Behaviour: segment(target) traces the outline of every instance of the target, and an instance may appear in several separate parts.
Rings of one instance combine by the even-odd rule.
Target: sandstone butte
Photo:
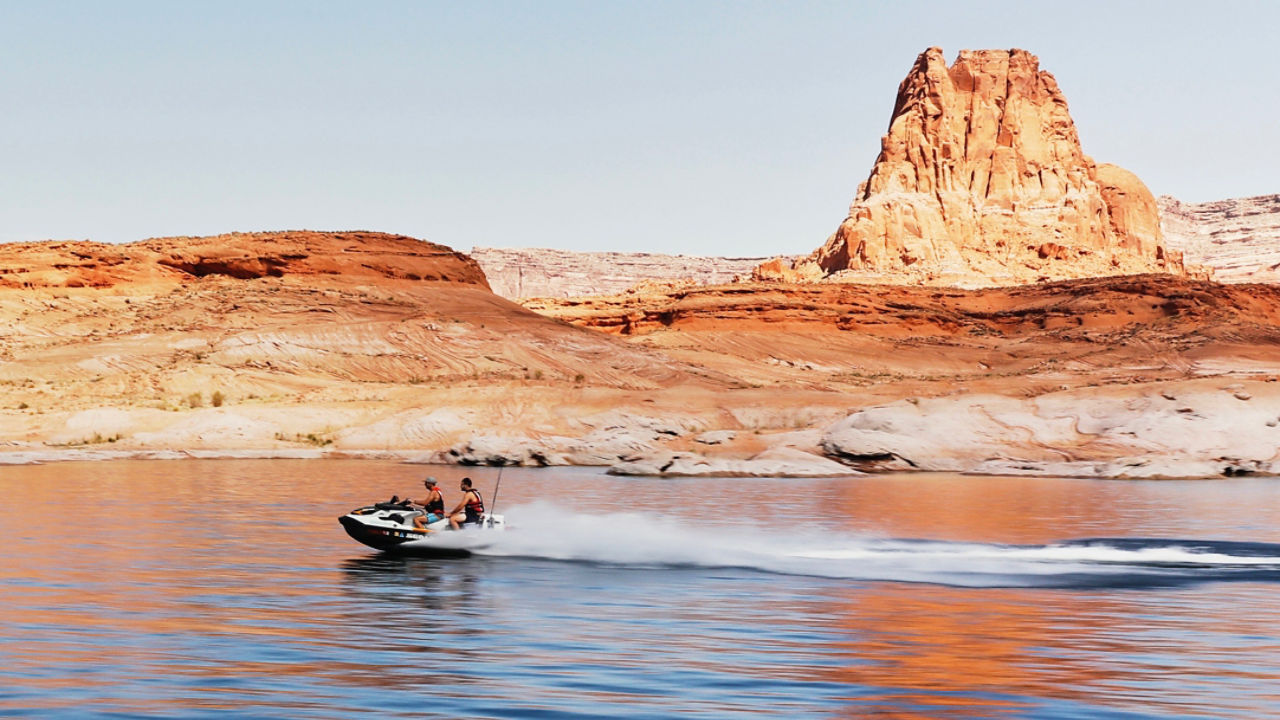
[[[831,280],[977,287],[1021,284],[1064,279],[1158,272],[1185,275],[1182,254],[1168,250],[1163,241],[1154,197],[1137,176],[1115,165],[1099,164],[1084,154],[1064,96],[1051,73],[1040,70],[1037,57],[1021,49],[963,51],[949,68],[939,47],[922,52],[901,85],[881,151],[837,231],[814,254],[796,261],[776,260],[759,266],[754,277],[764,280]]]

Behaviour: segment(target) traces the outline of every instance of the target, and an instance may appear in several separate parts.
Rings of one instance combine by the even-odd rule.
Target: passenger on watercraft
[[[426,525],[437,522],[445,517],[443,496],[434,477],[428,477],[423,482],[428,494],[423,501],[416,503],[411,503],[424,508],[425,514],[414,517],[413,522],[416,529],[427,532]]]
[[[481,524],[483,515],[485,511],[483,501],[478,490],[474,489],[470,478],[463,478],[460,485],[463,495],[462,499],[449,515],[449,521],[452,529],[460,529],[462,524]]]

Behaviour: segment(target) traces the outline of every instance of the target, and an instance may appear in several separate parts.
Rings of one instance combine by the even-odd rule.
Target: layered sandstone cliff
[[[758,279],[832,279],[963,286],[993,286],[1085,277],[1158,272],[1184,273],[1181,256],[1164,248],[1153,196],[1135,175],[1114,166],[1097,164],[1084,154],[1065,99],[1052,75],[1039,69],[1038,58],[1023,50],[963,51],[949,68],[939,47],[922,52],[900,87],[888,132],[882,139],[881,153],[836,233],[814,255],[795,263],[775,262],[759,267]]]
[[[1167,250],[1184,253],[1187,268],[1202,268],[1222,282],[1280,282],[1280,194],[1190,204],[1166,195],[1154,200],[1160,227],[1153,226],[1150,194],[1140,192],[1128,197],[1122,195],[1125,185],[1141,188],[1141,181],[1117,166],[1099,165],[1104,194],[1111,194],[1110,206],[1122,209],[1110,218],[1113,223],[1146,239],[1162,237]],[[509,299],[538,298],[569,298],[618,293],[648,283],[680,283],[712,285],[751,275],[763,259],[633,253],[594,253],[532,248],[511,249],[476,248],[469,254],[480,264],[494,292]],[[790,271],[794,258],[779,258],[766,264],[776,276]]]
[[[1280,282],[1280,194],[1198,203],[1185,203],[1168,196],[1159,197],[1162,230],[1169,247],[1183,251],[1188,262],[1212,268],[1215,278],[1223,282]]]
[[[528,303],[535,313],[487,291],[475,266],[445,248],[397,236],[339,233],[269,234],[150,241],[121,247],[72,242],[0,247],[0,338],[0,463],[66,458],[120,457],[385,455],[464,464],[594,464],[626,473],[824,475],[846,472],[818,452],[858,468],[901,467],[1061,475],[1188,476],[1280,471],[1276,421],[1280,398],[1280,286],[1228,286],[1161,275],[1097,279],[980,290],[828,284],[733,284]]]
[[[712,284],[731,282],[737,277],[747,275],[766,258],[739,258],[672,255],[649,253],[583,252],[533,248],[503,249],[476,247],[470,254],[480,265],[495,293],[511,299],[541,297],[560,298],[616,294],[645,282]]]
[[[159,238],[121,245],[71,241],[0,244],[0,287],[20,288],[75,287],[109,287],[119,284],[182,282],[194,278],[217,276],[244,279],[322,276],[349,281],[394,280],[454,282],[488,287],[484,274],[474,260],[447,247],[406,236],[364,231],[336,232],[286,231],[278,232],[234,233],[215,236]]]

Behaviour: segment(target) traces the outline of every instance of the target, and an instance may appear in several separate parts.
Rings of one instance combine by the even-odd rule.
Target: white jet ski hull
[[[500,515],[483,515],[481,524],[464,525],[462,530],[451,530],[446,519],[427,526],[427,532],[417,530],[412,520],[423,513],[398,504],[380,503],[373,506],[359,508],[338,519],[351,538],[368,546],[385,552],[426,556],[462,557],[490,546],[496,538],[496,534],[505,531],[505,519]]]

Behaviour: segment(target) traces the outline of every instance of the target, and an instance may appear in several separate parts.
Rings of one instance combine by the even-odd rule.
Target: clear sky
[[[366,229],[410,234],[464,250],[479,246],[635,251],[743,256],[809,252],[843,220],[850,199],[875,159],[900,80],[923,48],[1025,48],[1037,54],[1066,94],[1087,154],[1137,172],[1155,193],[1196,201],[1280,192],[1280,2],[752,2],[748,1],[302,2],[236,1],[76,2],[0,0],[0,241],[74,239],[122,242],[157,236],[286,229]]]

